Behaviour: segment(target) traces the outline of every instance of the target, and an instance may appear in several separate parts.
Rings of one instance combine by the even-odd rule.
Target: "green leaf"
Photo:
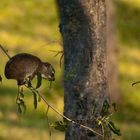
[[[121,136],[121,134],[120,129],[116,128],[116,127],[112,121],[110,121],[109,120],[108,125],[111,131],[115,134],[119,136]]]
[[[53,125],[53,126],[55,129],[60,131],[63,132],[66,130],[67,126],[67,124],[65,122],[61,121],[56,121]]]
[[[110,106],[107,100],[105,100],[102,107],[101,114],[102,117],[106,115],[109,111]]]
[[[34,103],[34,108],[37,109],[37,95],[33,90],[32,93],[33,91]]]
[[[42,78],[40,73],[38,74],[37,75],[37,82],[36,89],[37,89],[41,86],[42,82]]]

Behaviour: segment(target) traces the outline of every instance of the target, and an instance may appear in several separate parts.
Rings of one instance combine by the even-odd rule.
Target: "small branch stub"
[[[4,49],[4,48],[0,43],[0,47],[5,54],[6,54],[9,59],[12,57],[8,54],[8,51]]]

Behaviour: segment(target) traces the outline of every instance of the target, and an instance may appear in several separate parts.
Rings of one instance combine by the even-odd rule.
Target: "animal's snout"
[[[53,75],[48,75],[48,80],[51,81],[55,81],[55,76]]]

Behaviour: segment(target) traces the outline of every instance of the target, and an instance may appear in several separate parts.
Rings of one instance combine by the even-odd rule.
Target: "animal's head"
[[[41,74],[42,78],[46,79],[50,81],[54,81],[55,79],[55,70],[51,64],[47,62],[45,64],[44,62],[42,67]]]

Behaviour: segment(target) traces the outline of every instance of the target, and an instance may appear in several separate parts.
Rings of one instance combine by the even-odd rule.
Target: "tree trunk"
[[[59,0],[59,3],[61,15],[61,19],[60,30],[62,34],[63,38],[64,48],[64,104],[64,114],[73,120],[75,120],[83,124],[92,128],[98,132],[102,134],[101,128],[97,124],[95,118],[99,117],[101,113],[102,107],[105,100],[108,100],[108,88],[106,66],[106,19],[105,0]],[[69,124],[65,137],[65,140],[92,140],[90,139],[99,140],[103,140],[103,137],[96,135],[92,138],[88,136],[88,131],[85,129],[78,126],[74,124]]]
[[[115,13],[115,8],[113,2],[113,0],[106,0],[107,4],[107,55],[108,53],[107,58],[108,77],[107,75],[108,79],[109,85],[109,91],[112,103],[113,102],[118,102],[120,99],[120,95],[118,91],[118,72],[117,55],[118,51],[117,44],[116,25],[115,18],[116,20]]]

